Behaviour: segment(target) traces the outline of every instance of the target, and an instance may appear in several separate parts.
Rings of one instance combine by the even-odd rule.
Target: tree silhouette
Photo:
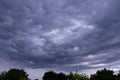
[[[43,80],[58,80],[58,74],[53,71],[48,71],[50,72],[46,72],[43,77]]]
[[[120,70],[119,72],[116,76],[115,80],[120,80]]]
[[[88,76],[87,76],[83,74],[78,74],[77,72],[75,73],[69,72],[71,73],[67,75],[63,73],[56,73],[52,71],[48,71],[50,72],[46,72],[43,77],[43,80],[89,80]]]
[[[68,79],[66,80],[89,80],[88,76],[84,74],[79,74],[76,72],[77,73],[72,73],[72,72],[68,75]]]
[[[102,70],[98,70],[96,73],[96,74],[91,75],[90,80],[114,80],[115,79],[114,72],[111,70],[104,69]]]
[[[58,79],[61,80],[67,80],[67,76],[63,73],[59,73],[58,75]]]
[[[25,74],[27,73],[23,70],[15,69],[11,69],[7,72],[3,72],[0,76],[0,80],[28,80],[28,74]]]
[[[7,72],[5,71],[3,72],[2,72],[0,76],[0,80],[6,80],[6,76]]]
[[[62,73],[57,73],[53,71],[49,71],[44,73],[43,80],[116,80],[120,80],[120,70],[119,73],[115,75],[113,71],[114,70],[101,69],[103,70],[97,70],[97,72],[89,77],[91,78],[89,79],[87,75],[83,74],[80,74],[76,72],[74,73],[70,72],[70,73],[66,75],[67,74],[60,72]],[[11,69],[8,71],[3,71],[0,75],[0,80],[32,80],[28,78],[28,75],[24,70],[20,69]],[[40,79],[36,79],[34,80],[38,80]]]
[[[67,75],[67,80],[75,80],[73,76],[74,75],[71,71],[70,74]]]

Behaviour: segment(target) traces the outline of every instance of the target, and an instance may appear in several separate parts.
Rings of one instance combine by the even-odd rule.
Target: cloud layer
[[[94,69],[106,67],[110,67],[114,69],[116,69],[120,68],[120,61],[119,57],[120,49],[119,51],[120,45],[120,14],[119,1],[117,0],[97,0],[99,1],[93,0],[89,1],[89,0],[53,0],[11,0],[12,1],[6,0],[1,0],[0,3],[0,58],[3,62],[4,61],[1,65],[5,62],[6,64],[11,63],[10,66],[16,66],[36,69],[41,68],[54,68],[57,70],[69,71],[78,69],[78,70],[82,71],[86,69],[91,70],[89,69]]]

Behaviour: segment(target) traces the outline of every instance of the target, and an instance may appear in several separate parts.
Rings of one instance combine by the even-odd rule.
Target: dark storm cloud
[[[26,67],[33,68],[51,68],[55,67],[56,69],[60,69],[68,71],[71,70],[79,69],[80,70],[97,68],[106,67],[115,65],[118,66],[119,61],[120,35],[119,37],[120,31],[119,33],[120,27],[120,19],[119,12],[120,14],[119,5],[119,1],[115,0],[105,0],[107,1],[101,0],[98,1],[94,0],[91,1],[87,0],[74,0],[76,1],[70,0],[38,0],[34,1],[30,0],[1,0],[0,3],[0,58],[3,60],[10,62],[14,62],[14,64]]]

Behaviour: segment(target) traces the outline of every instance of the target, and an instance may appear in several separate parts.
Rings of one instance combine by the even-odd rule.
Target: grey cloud
[[[11,62],[13,61],[16,65],[32,68],[52,68],[54,67],[59,70],[59,69],[68,71],[71,70],[78,69],[80,70],[98,68],[94,66],[89,66],[91,65],[104,64],[113,63],[119,60],[119,49],[120,45],[119,38],[120,40],[119,32],[120,28],[119,27],[120,23],[119,22],[119,6],[118,1],[110,0],[111,1],[105,0],[107,1],[101,0],[97,1],[93,0],[92,1],[86,0],[85,1],[79,0],[71,1],[73,0],[56,0],[58,1],[53,0],[49,1],[49,0],[39,0],[34,1],[30,0],[11,0],[13,1],[5,0],[1,0],[0,3],[0,58],[2,59]],[[90,59],[86,59],[90,55],[97,57],[97,59],[96,58]],[[106,53],[106,55],[101,56],[103,57],[97,56],[104,53]],[[97,61],[103,58],[105,60],[100,61]],[[91,63],[85,65],[84,61],[85,62]],[[101,66],[103,67],[107,67],[108,65],[106,66]],[[96,60],[97,62],[93,62]]]

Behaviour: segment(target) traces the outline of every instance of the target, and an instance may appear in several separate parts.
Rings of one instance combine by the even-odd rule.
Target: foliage
[[[6,80],[6,76],[7,72],[3,71],[5,72],[2,72],[0,76],[0,80]]]
[[[67,80],[89,80],[88,76],[84,74],[79,74],[76,72],[77,73],[73,73],[71,72],[68,76]]]
[[[119,72],[116,76],[116,79],[114,80],[120,80],[120,70]]]
[[[48,71],[50,72],[46,72],[43,77],[43,80],[89,80],[88,76],[82,74],[78,74],[76,71],[76,73],[72,73],[72,71],[70,74],[66,75],[63,73],[56,73],[52,71]]]
[[[90,80],[114,80],[115,79],[114,72],[111,70],[104,69],[102,70],[98,70],[96,73],[96,74],[91,75],[91,76]]]
[[[43,80],[67,80],[67,76],[63,73],[56,73],[53,71],[48,71],[50,72],[46,72],[43,77]]]
[[[59,80],[67,80],[67,76],[63,73],[59,73],[58,76]]]
[[[76,72],[75,73],[69,72],[71,73],[67,74],[60,72],[62,73],[57,73],[53,71],[49,71],[44,73],[43,80],[113,80],[120,80],[120,70],[119,73],[115,75],[113,70],[103,69],[101,70],[97,70],[97,72],[96,73],[91,75],[90,78],[90,79],[89,78],[88,76],[84,74],[80,74]],[[16,69],[11,69],[8,71],[3,71],[0,75],[0,80],[29,80],[31,79],[28,79],[28,75],[24,70]],[[36,79],[34,80],[38,80],[40,79]]]
[[[11,69],[7,72],[5,72],[1,73],[0,78],[0,80],[28,80],[28,74],[23,70],[15,69]]]
[[[58,76],[57,73],[56,73],[53,71],[48,71],[50,72],[46,72],[43,77],[43,80],[58,80]]]

